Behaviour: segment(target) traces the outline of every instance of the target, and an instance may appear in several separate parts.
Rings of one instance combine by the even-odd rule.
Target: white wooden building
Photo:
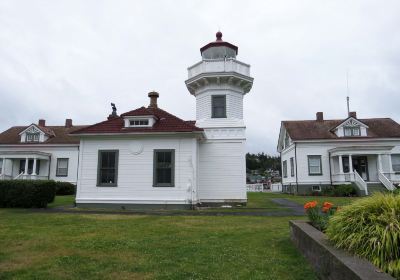
[[[295,121],[282,121],[278,143],[278,151],[281,155],[283,191],[302,194],[321,191],[324,187],[352,183],[356,186],[361,194],[369,194],[371,190],[382,189],[392,190],[400,181],[400,125],[396,122],[389,118],[358,119],[355,112],[350,112],[349,118],[338,120],[324,120],[322,112],[318,112],[315,120]]]
[[[250,76],[250,66],[235,59],[239,48],[222,40],[222,33],[218,31],[216,40],[201,48],[202,60],[189,68],[186,86],[196,101],[196,121],[185,121],[159,108],[157,99],[159,95],[155,92],[149,93],[150,105],[117,115],[116,110],[104,121],[70,133],[80,141],[78,180],[76,203],[82,206],[116,206],[126,208],[134,207],[157,206],[166,208],[189,207],[196,204],[213,204],[244,203],[248,200],[246,196],[245,151],[245,126],[243,118],[243,97],[251,89],[253,80]]]
[[[47,126],[45,120],[41,119],[37,124],[33,124],[26,126],[18,126],[12,127],[0,134],[0,179],[30,179],[34,180],[41,179],[52,179],[58,181],[63,181],[77,184],[77,178],[79,147],[79,140],[68,134],[85,126],[74,126],[71,119],[67,119],[64,126]]]

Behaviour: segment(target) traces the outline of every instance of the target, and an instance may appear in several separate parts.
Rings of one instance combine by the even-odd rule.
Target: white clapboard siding
[[[197,143],[195,138],[164,138],[159,136],[158,138],[151,137],[136,139],[81,140],[81,163],[80,178],[78,186],[77,203],[108,203],[128,201],[127,203],[160,204],[167,203],[180,204],[185,204],[190,203],[192,186],[195,188],[195,159],[197,151]],[[153,187],[153,159],[154,149],[175,149],[175,187]],[[97,176],[98,150],[108,150],[106,149],[119,150],[118,175],[118,187],[97,187]],[[143,147],[143,151],[138,154],[133,153],[131,148],[134,143],[135,147],[139,142]]]
[[[207,142],[199,144],[199,187],[198,195],[201,202],[210,202],[226,200],[246,200],[246,185],[245,162],[245,157],[244,142],[237,141],[239,142]]]
[[[51,154],[50,163],[50,178],[56,181],[60,181],[69,182],[75,184],[77,183],[78,157],[79,155],[79,149],[78,145],[73,145],[69,146],[63,145],[55,146],[37,145],[33,146],[33,145],[28,147],[18,146],[18,151],[19,153],[36,151]],[[68,167],[68,176],[64,177],[57,177],[56,174],[57,158],[69,158]],[[12,176],[13,178],[18,175],[20,163],[19,164],[19,159],[14,159],[11,161],[7,161],[11,168],[12,164]],[[47,176],[49,171],[49,161],[45,160],[41,160],[40,165],[40,171],[39,176]],[[0,147],[0,151],[6,151],[15,150],[15,148],[5,147]],[[28,158],[33,158],[33,156],[29,154]]]

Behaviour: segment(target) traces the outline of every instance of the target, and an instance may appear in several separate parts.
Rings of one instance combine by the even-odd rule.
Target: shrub
[[[342,208],[331,218],[326,232],[330,240],[334,243],[336,247],[345,249],[359,256],[370,260],[374,265],[400,279],[400,196],[388,193],[387,194],[377,193],[372,196],[358,200],[349,205]]]
[[[333,206],[333,203],[327,202],[322,203],[322,207],[318,206],[318,202],[316,201],[312,201],[305,204],[304,207],[305,210],[312,225],[316,228],[321,231],[325,231],[327,227],[330,218],[335,212],[337,208]]]
[[[355,187],[351,184],[346,184],[344,185],[339,185],[328,187],[322,190],[322,195],[327,196],[346,197],[357,196],[357,191]]]
[[[74,195],[76,192],[76,187],[75,185],[68,182],[56,182],[56,195]]]
[[[2,180],[0,183],[0,207],[7,207],[30,208],[34,207],[41,208],[47,207],[47,204],[54,201],[56,187],[55,186],[55,182],[51,180]]]

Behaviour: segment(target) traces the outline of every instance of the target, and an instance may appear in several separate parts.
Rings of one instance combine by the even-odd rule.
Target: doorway
[[[369,181],[368,164],[367,157],[365,156],[353,156],[352,158],[353,168],[362,178],[365,181]]]

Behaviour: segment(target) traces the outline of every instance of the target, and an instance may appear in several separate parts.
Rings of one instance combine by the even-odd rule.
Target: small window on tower
[[[216,95],[212,96],[212,118],[226,118],[226,96],[224,95]]]

